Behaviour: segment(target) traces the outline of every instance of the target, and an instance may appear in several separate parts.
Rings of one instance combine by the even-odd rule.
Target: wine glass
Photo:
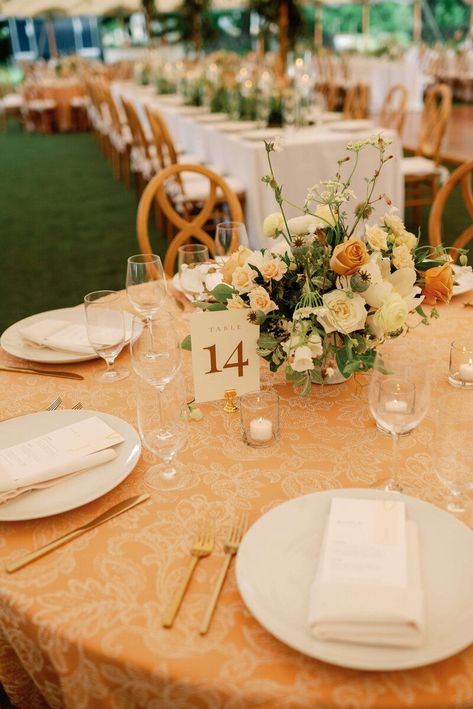
[[[175,329],[173,317],[165,310],[143,320],[138,316],[133,317],[130,349],[133,369],[137,375],[160,390],[173,379],[181,364],[181,349],[178,335]],[[149,357],[151,351],[153,356]]]
[[[231,253],[237,249],[239,245],[248,246],[248,238],[245,225],[240,222],[223,222],[216,225],[215,242],[215,259],[218,264],[223,264],[229,257]]]
[[[129,371],[122,369],[118,370],[114,368],[115,359],[121,351],[124,345],[126,337],[124,315],[122,310],[120,293],[108,290],[101,290],[87,294],[84,299],[87,333],[91,346],[99,356],[105,360],[107,367],[106,372],[98,372],[94,375],[96,380],[102,383],[114,382],[123,379],[129,375]]]
[[[388,357],[385,359],[378,353],[376,357],[369,387],[369,402],[370,410],[377,423],[391,434],[392,442],[392,475],[380,485],[384,490],[402,492],[404,488],[399,478],[399,436],[416,428],[426,415],[430,399],[430,379],[427,366],[419,367],[405,358]]]
[[[126,283],[127,296],[130,303],[137,312],[142,314],[146,317],[150,317],[160,309],[167,294],[166,281],[164,274],[163,267],[160,257],[154,254],[138,254],[128,258],[127,264]]]
[[[440,397],[435,417],[435,452],[433,458],[434,469],[438,478],[448,489],[450,494],[447,503],[447,510],[459,514],[465,512],[466,507],[471,501],[465,493],[467,489],[473,488],[473,439],[471,433],[473,410],[473,401],[470,392],[459,389]]]
[[[187,407],[184,379],[179,375],[173,378],[163,387],[159,389],[150,385],[146,380],[138,378],[137,414],[139,434],[145,447],[161,459],[162,463],[151,466],[145,474],[145,481],[150,488],[160,491],[180,489],[188,485],[190,478],[189,472],[185,465],[175,460],[176,453],[186,445],[188,434]]]
[[[179,247],[178,252],[179,284],[182,290],[190,294],[197,295],[204,290],[203,283],[203,273],[201,269],[201,265],[209,262],[209,249],[203,244],[187,244]]]

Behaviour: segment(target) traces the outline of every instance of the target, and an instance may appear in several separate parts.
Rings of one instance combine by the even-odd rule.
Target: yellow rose
[[[442,302],[449,302],[452,295],[454,280],[453,272],[450,263],[447,262],[442,265],[431,268],[424,272],[425,283],[421,293],[424,295],[424,302],[429,305],[435,305],[438,300]]]
[[[360,267],[369,261],[369,256],[365,244],[358,238],[353,237],[348,240],[336,246],[332,254],[330,261],[330,267],[339,275],[351,275],[360,269]]]
[[[246,264],[248,258],[253,252],[246,247],[240,246],[230,257],[224,264],[221,270],[223,283],[232,284],[232,276],[235,269]]]

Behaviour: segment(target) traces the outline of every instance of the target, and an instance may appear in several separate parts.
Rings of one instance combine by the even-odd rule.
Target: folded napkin
[[[390,538],[386,543],[386,558],[382,559],[382,544],[373,546],[372,541],[365,534],[362,547],[354,551],[349,541],[349,552],[344,546],[343,540],[337,538],[334,545],[329,534],[329,524],[326,528],[315,580],[310,590],[309,613],[309,626],[316,639],[343,642],[384,646],[417,647],[423,642],[424,624],[423,593],[421,584],[417,527],[415,522],[408,520],[405,524],[405,536],[402,540]],[[327,578],[327,554],[334,554],[332,568],[343,568],[341,579],[346,571],[346,580]],[[405,568],[392,569],[402,557],[403,547],[405,554]],[[399,549],[394,549],[400,540]],[[346,530],[350,535],[349,524]]]
[[[83,354],[95,354],[95,350],[91,346],[87,334],[86,326],[61,320],[49,319],[45,319],[20,329],[19,332],[24,342],[30,346]]]

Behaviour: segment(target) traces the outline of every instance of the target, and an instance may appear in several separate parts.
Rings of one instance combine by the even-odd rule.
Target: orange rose
[[[335,247],[330,260],[330,267],[339,275],[350,275],[359,270],[361,266],[368,262],[369,256],[365,244],[359,239],[353,237]]]
[[[438,299],[441,302],[449,302],[452,295],[454,280],[453,272],[450,263],[447,262],[442,265],[431,268],[424,272],[425,283],[422,292],[424,296],[424,302],[429,305],[435,305]]]

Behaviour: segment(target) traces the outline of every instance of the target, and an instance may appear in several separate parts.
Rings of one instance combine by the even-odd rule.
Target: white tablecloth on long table
[[[201,160],[214,166],[223,174],[229,174],[238,178],[243,183],[246,193],[245,217],[250,243],[253,248],[259,248],[269,245],[261,230],[264,217],[278,209],[272,190],[260,180],[268,171],[267,156],[263,140],[247,140],[242,133],[229,133],[219,130],[219,124],[199,122],[198,117],[186,114],[180,107],[133,84],[124,82],[114,87],[122,94],[133,99],[138,107],[147,104],[160,110],[167,121],[174,138],[185,150],[198,156]],[[376,128],[354,132],[342,132],[323,125],[304,128],[284,135],[285,146],[282,152],[273,154],[273,163],[277,182],[283,186],[283,192],[286,199],[302,207],[309,187],[317,183],[334,177],[337,169],[337,160],[344,156],[347,143],[365,138],[377,132]],[[403,146],[394,131],[383,131],[393,142],[389,150],[395,157],[383,167],[374,195],[387,194],[403,215],[404,188],[400,167]],[[353,201],[352,207],[364,199],[366,191],[365,178],[372,176],[377,166],[377,152],[369,147],[360,153],[359,165],[351,186],[358,199]],[[381,201],[376,204],[371,222],[386,211],[386,203]],[[289,205],[287,211],[290,217],[302,213]],[[351,161],[342,166],[345,174],[351,169],[353,156]],[[268,137],[273,134],[268,128]]]
[[[426,84],[426,79],[415,57],[410,57],[394,60],[372,57],[355,56],[350,59],[350,73],[352,83],[364,82],[370,86],[370,112],[374,114],[379,113],[386,94],[393,85],[401,84],[408,89],[408,111],[421,111],[423,104],[423,94]]]

